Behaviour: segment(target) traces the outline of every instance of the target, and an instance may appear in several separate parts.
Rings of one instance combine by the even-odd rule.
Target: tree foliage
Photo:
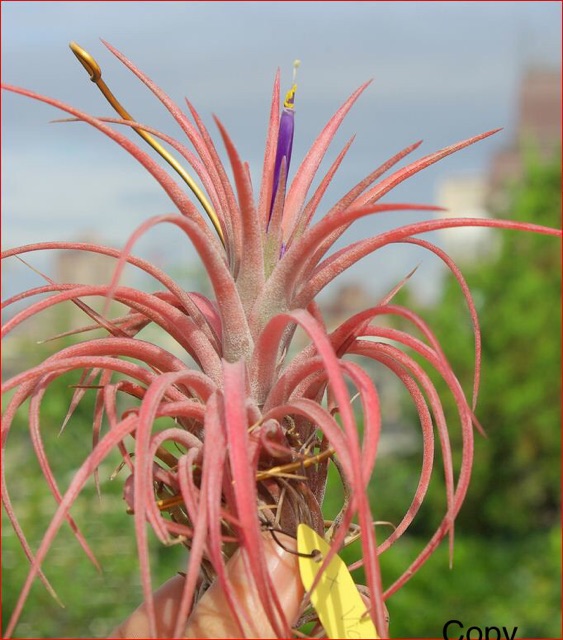
[[[560,494],[561,408],[561,247],[559,242],[548,242],[534,234],[524,234],[504,231],[500,234],[501,248],[492,262],[479,262],[463,270],[477,305],[482,333],[482,376],[476,414],[488,437],[477,439],[472,484],[460,517],[460,529],[477,533],[515,535],[556,524],[559,516]],[[511,187],[507,211],[494,212],[511,219],[532,221],[554,227],[560,226],[561,206],[561,161],[542,162],[528,157],[523,178]],[[447,281],[441,302],[429,312],[431,322],[454,369],[469,389],[473,367],[473,344],[468,316],[456,282],[452,279]]]

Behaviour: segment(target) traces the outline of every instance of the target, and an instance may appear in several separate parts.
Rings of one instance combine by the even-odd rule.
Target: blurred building
[[[506,204],[506,187],[521,177],[525,166],[526,154],[530,152],[536,155],[540,161],[546,161],[560,153],[561,145],[561,70],[554,70],[537,68],[526,71],[521,82],[518,100],[516,130],[512,141],[508,146],[493,157],[488,177],[488,206],[493,210],[505,208]]]
[[[38,363],[39,345],[60,334],[94,324],[93,320],[72,301],[65,301],[28,318],[14,329],[3,342],[2,375],[4,379]],[[45,275],[58,283],[85,284],[107,284],[111,282],[116,264],[116,259],[96,253],[78,250],[57,251],[52,263],[42,269]],[[45,284],[45,280],[37,273],[27,268],[28,274],[17,281],[22,285],[18,291],[30,289]],[[81,301],[99,313],[103,312],[107,301],[102,297],[84,297]],[[34,296],[21,303],[7,309],[3,316],[5,321],[22,308],[38,301],[38,297]],[[124,314],[128,311],[123,305],[112,302],[105,317],[113,318]],[[45,350],[45,358],[49,347],[53,351],[67,344],[62,340],[47,343]],[[99,238],[88,236],[77,240],[76,242],[99,243]],[[104,333],[98,331],[89,335],[98,337]],[[126,277],[121,277],[121,284],[125,283]]]
[[[54,268],[56,281],[62,283],[70,283],[84,285],[106,285],[111,282],[117,262],[115,258],[97,253],[78,249],[58,252],[55,259]],[[60,328],[66,330],[92,324],[86,313],[72,302],[68,302],[61,306],[61,313],[58,324]],[[100,313],[104,310],[106,302],[103,297],[88,297],[83,300],[88,306]],[[124,313],[124,309],[119,305],[112,303],[108,316],[111,317],[119,313]],[[101,244],[100,239],[94,236],[88,236],[77,241],[92,244]],[[121,283],[125,281],[122,276]]]
[[[437,194],[437,203],[446,210],[441,215],[448,218],[488,218],[489,214],[486,207],[488,191],[487,179],[483,176],[462,174],[449,177],[438,185]],[[443,240],[444,246],[449,255],[460,265],[473,263],[478,260],[489,259],[493,258],[499,246],[497,237],[490,228],[476,226],[443,230]]]
[[[379,302],[374,298],[359,281],[343,283],[339,286],[328,299],[321,304],[323,315],[328,328],[332,330],[347,319],[354,314],[374,306]]]
[[[530,68],[523,74],[519,90],[516,108],[516,123],[514,135],[508,145],[493,156],[488,172],[482,176],[454,175],[441,182],[438,188],[437,203],[448,210],[441,214],[445,217],[489,217],[490,212],[502,211],[508,204],[508,188],[522,176],[528,154],[533,154],[541,161],[547,160],[560,152],[561,144],[561,71],[542,68]],[[497,235],[491,229],[474,227],[447,230],[442,233],[444,249],[461,265],[480,260],[493,258],[497,249]]]
[[[408,396],[397,376],[384,366],[361,356],[347,356],[346,359],[358,361],[374,382],[379,396],[382,420],[382,428],[379,452],[379,456],[398,455],[407,455],[420,449],[420,439],[404,409]],[[331,296],[320,304],[323,318],[329,330],[333,330],[355,314],[378,305],[381,301],[372,294],[366,286],[359,281],[344,283],[334,290]],[[393,319],[388,315],[379,315],[371,323],[378,326],[393,326]],[[303,333],[303,338],[299,342],[299,347],[303,348],[309,340]],[[393,342],[383,338],[368,338],[367,340],[375,339],[379,342]],[[351,393],[355,394],[358,389],[350,388]]]

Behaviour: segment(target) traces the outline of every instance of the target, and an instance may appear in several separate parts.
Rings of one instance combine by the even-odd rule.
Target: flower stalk
[[[142,128],[134,127],[135,132],[157,152],[178,174],[190,189],[205,210],[222,242],[224,243],[224,237],[218,218],[211,205],[197,184],[185,169],[152,135]],[[134,117],[123,107],[102,78],[102,72],[100,66],[92,56],[75,42],[70,42],[69,47],[90,76],[91,81],[96,85],[106,99],[118,114],[126,121],[135,122]]]

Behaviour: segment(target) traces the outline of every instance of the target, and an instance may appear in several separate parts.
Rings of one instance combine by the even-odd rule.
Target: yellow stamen
[[[297,85],[295,83],[291,88],[286,94],[284,102],[284,108],[291,109],[295,108],[294,107],[294,97],[297,89]]]
[[[291,88],[286,94],[284,102],[284,108],[290,109],[294,109],[294,98],[297,88],[296,80],[297,70],[301,63],[301,60],[296,59],[293,64],[293,85]]]
[[[187,172],[171,154],[147,132],[140,128],[133,127],[137,134],[142,138],[177,172],[199,201],[210,219],[222,242],[225,246],[224,236],[218,217],[213,208],[199,187]],[[100,66],[91,55],[74,42],[70,42],[69,46],[79,61],[88,73],[92,82],[94,82],[106,99],[118,114],[125,120],[134,122],[134,119],[120,103],[103,80]]]

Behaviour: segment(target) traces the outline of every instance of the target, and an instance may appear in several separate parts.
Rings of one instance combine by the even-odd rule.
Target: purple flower
[[[297,86],[294,82],[292,87],[287,93],[284,102],[284,107],[281,116],[278,137],[274,170],[273,185],[268,224],[272,218],[273,209],[279,186],[282,170],[282,166],[285,166],[284,173],[285,173],[284,182],[285,183],[289,169],[291,158],[294,130],[294,121],[295,117],[294,106],[294,100]],[[295,81],[295,71],[299,64],[299,60],[294,62],[294,79]]]

